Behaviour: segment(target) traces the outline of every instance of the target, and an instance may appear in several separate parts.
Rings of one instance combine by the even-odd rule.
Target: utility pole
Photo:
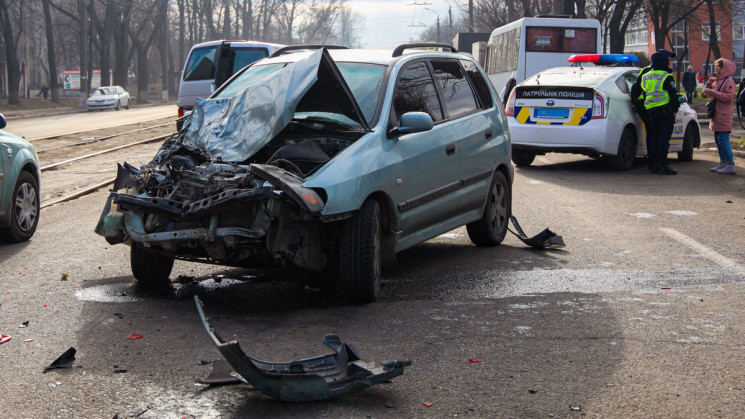
[[[78,0],[78,6],[80,17],[80,33],[79,37],[80,61],[80,71],[79,75],[80,85],[80,90],[81,108],[87,108],[88,86],[87,80],[88,68],[87,59],[88,51],[87,6],[85,0]]]
[[[469,24],[469,31],[471,32],[475,32],[474,26],[473,13],[473,0],[469,0],[468,4]]]

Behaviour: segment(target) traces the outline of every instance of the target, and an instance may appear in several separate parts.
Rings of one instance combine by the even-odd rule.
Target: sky
[[[347,0],[346,4],[364,16],[360,38],[363,48],[394,48],[400,44],[405,43],[418,39],[419,35],[425,30],[425,26],[435,26],[439,14],[441,28],[447,23],[449,3],[445,0]],[[451,40],[441,39],[442,42],[450,43]],[[457,14],[454,6],[453,6],[453,15]]]

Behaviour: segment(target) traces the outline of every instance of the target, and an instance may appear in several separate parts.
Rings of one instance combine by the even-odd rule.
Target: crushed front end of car
[[[302,187],[304,180],[363,134],[365,129],[338,129],[337,125],[298,118],[296,112],[306,109],[305,103],[318,104],[317,100],[306,99],[335,67],[325,51],[321,50],[307,58],[287,66],[231,98],[200,100],[183,130],[172,135],[160,148],[153,160],[138,169],[127,164],[119,165],[117,178],[96,229],[111,244],[125,243],[132,247],[131,259],[133,275],[141,282],[151,283],[167,281],[175,259],[248,267],[287,263],[314,271],[326,268],[329,240],[326,236],[334,228],[323,228],[331,221],[320,216],[325,204],[323,191]]]

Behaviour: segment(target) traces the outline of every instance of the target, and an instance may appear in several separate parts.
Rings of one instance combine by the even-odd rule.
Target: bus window
[[[526,27],[526,51],[531,52],[566,52],[570,53],[591,52],[595,52],[596,48],[597,33],[595,28],[571,28],[549,27],[537,27]]]

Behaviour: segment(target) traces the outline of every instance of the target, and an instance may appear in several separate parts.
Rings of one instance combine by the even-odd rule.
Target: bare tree
[[[57,73],[57,67],[54,42],[54,35],[50,7],[50,0],[42,0],[42,4],[43,8],[47,48],[47,56],[49,68],[49,87],[51,91],[51,98],[53,102],[59,102],[59,87]]]
[[[340,44],[349,47],[358,47],[360,44],[360,27],[365,18],[361,13],[355,12],[348,6],[344,5],[339,8],[338,29]]]
[[[0,0],[0,29],[2,33],[2,38],[4,43],[8,77],[8,104],[15,105],[20,104],[19,88],[21,77],[21,72],[20,63],[18,57],[18,43],[23,27],[24,0],[13,1]],[[16,31],[13,27],[12,22],[16,22]]]
[[[137,24],[129,27],[129,36],[136,55],[137,71],[137,102],[147,102],[147,92],[149,81],[148,63],[154,48],[156,39],[158,39],[160,32],[164,27],[166,20],[168,0],[141,0],[141,8],[137,10],[138,15],[136,20]]]

